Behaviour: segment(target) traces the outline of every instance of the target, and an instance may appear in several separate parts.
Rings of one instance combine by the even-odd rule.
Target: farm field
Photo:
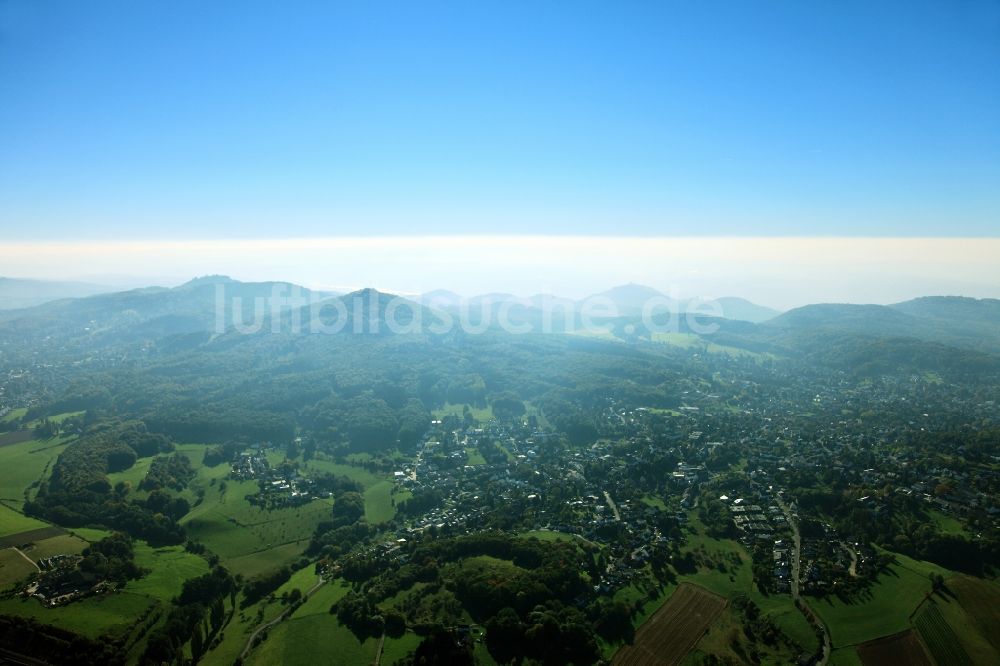
[[[122,592],[96,597],[92,597],[54,608],[43,607],[37,600],[16,598],[0,599],[0,613],[28,617],[94,638],[103,634],[120,635],[128,631],[140,616],[153,605],[166,602],[179,593],[184,581],[207,572],[209,568],[207,562],[201,557],[188,553],[180,546],[153,549],[143,541],[134,542],[136,564],[150,571],[144,578],[127,582]],[[62,547],[82,549],[81,535],[73,536],[67,534],[39,541],[38,545],[48,551],[54,551]],[[99,531],[77,530],[86,533],[88,537],[102,538],[105,534]]]
[[[683,550],[694,553],[705,561],[696,572],[678,575],[678,581],[697,585],[726,598],[735,593],[745,593],[787,636],[801,645],[805,651],[812,651],[817,645],[817,639],[813,630],[802,614],[794,605],[788,595],[765,595],[759,592],[754,585],[750,557],[739,543],[728,539],[717,539],[708,536],[695,511],[690,511],[687,529],[688,541]],[[632,603],[646,601],[634,618],[633,624],[638,630],[668,600],[675,587],[670,584],[651,589],[640,589],[635,585],[629,585],[615,594],[615,599]],[[605,653],[608,657],[617,646],[602,643]],[[724,564],[725,571],[719,571],[718,563]],[[728,647],[722,645],[722,649],[728,652]]]
[[[5,422],[11,422],[20,419],[27,413],[27,408],[19,408],[13,409],[0,419],[0,421]]]
[[[200,452],[185,447],[182,452],[197,460],[195,464],[198,475],[185,493],[191,493],[192,509],[181,521],[192,538],[202,542],[222,559],[223,564],[234,572],[250,576],[289,563],[300,555],[316,526],[330,515],[331,505],[330,501],[315,501],[301,506],[268,510],[251,504],[245,497],[257,493],[257,481],[218,480],[229,471],[225,464],[210,469],[201,465]],[[196,504],[199,490],[203,492],[200,503]]]
[[[206,573],[210,570],[207,561],[199,556],[186,552],[182,546],[173,546],[155,549],[140,540],[134,544],[135,552],[135,561],[137,565],[150,571],[147,575],[137,580],[129,581],[126,586],[126,590],[135,594],[140,594],[156,599],[167,601],[180,593],[184,581]]]
[[[832,650],[828,663],[831,666],[862,666],[861,660],[854,645],[841,648],[836,648]]]
[[[952,622],[952,626],[967,646],[978,644],[985,638],[993,649],[993,656],[1000,652],[1000,633],[997,629],[1000,625],[1000,583],[994,580],[984,580],[961,575],[947,579],[946,584],[954,594],[967,620]],[[951,605],[941,603],[942,614],[950,620],[956,612]]]
[[[140,458],[129,468],[120,472],[107,473],[107,477],[112,486],[120,482],[130,483],[133,489],[138,489],[139,485],[148,472],[150,466],[156,456],[147,456],[149,457]]]
[[[37,570],[28,560],[12,547],[8,547],[0,550],[0,589],[5,588],[25,578]]]
[[[92,638],[105,634],[117,636],[128,630],[131,624],[149,608],[155,601],[147,596],[126,591],[99,597],[93,597],[55,608],[45,608],[35,598],[24,599],[20,598],[0,599],[0,614],[7,614],[33,618],[40,622],[53,625]]]
[[[538,530],[533,530],[522,533],[522,536],[536,538],[542,541],[554,541],[577,542],[587,543],[587,540],[581,536],[575,534],[546,529],[540,529]]]
[[[941,614],[936,603],[932,599],[929,603],[925,603],[914,618],[914,626],[933,657],[940,664],[947,664],[957,666],[971,666],[973,663],[968,654],[962,646],[952,628]]]
[[[4,472],[0,477],[0,500],[19,510],[23,506],[26,489],[44,476],[50,465],[65,448],[71,438],[67,437],[56,437],[48,440],[30,439],[0,447],[0,467]]]
[[[724,598],[691,584],[682,583],[663,606],[637,632],[633,645],[624,647],[616,653],[612,663],[618,666],[626,666],[652,664],[676,664],[680,662],[724,609],[727,603]]]
[[[388,480],[381,480],[366,489],[363,495],[365,506],[365,516],[367,521],[372,524],[378,524],[390,521],[395,515],[396,510],[392,503],[391,494],[395,484]]]
[[[31,440],[33,437],[32,431],[28,430],[14,430],[16,431],[7,432],[0,434],[0,447],[4,447],[26,441]]]
[[[715,354],[726,354],[733,356],[755,358],[763,358],[774,357],[770,354],[764,354],[736,347],[728,346],[706,341],[694,333],[686,333],[654,332],[651,336],[651,341],[688,349],[703,349],[706,353]]]
[[[248,655],[247,664],[304,663],[371,663],[374,659],[378,640],[370,637],[361,643],[347,628],[341,626],[334,615],[329,613],[330,607],[348,592],[349,586],[339,580],[323,586],[287,619],[272,628],[268,633],[268,637]]]
[[[928,577],[931,572],[948,576],[951,572],[933,564],[919,561],[897,554],[895,563],[888,567],[888,571],[881,574],[871,588],[858,598],[846,602],[836,597],[821,599],[809,598],[808,603],[820,616],[828,626],[834,647],[859,644],[875,639],[902,632],[910,628],[910,617],[923,600],[930,587]]]
[[[309,538],[298,541],[292,542],[264,550],[253,552],[229,559],[226,563],[227,568],[236,573],[240,573],[247,578],[252,578],[281,567],[293,562],[302,555],[309,543]]]
[[[34,541],[30,548],[24,551],[32,560],[36,561],[56,555],[61,554],[77,554],[83,550],[88,546],[88,542],[78,537],[68,534],[64,534]]]
[[[220,642],[208,651],[201,659],[199,663],[211,666],[230,666],[235,663],[245,646],[248,638],[259,623],[262,618],[270,619],[278,615],[284,608],[279,601],[269,601],[265,598],[257,603],[245,608],[241,608],[243,599],[242,594],[237,597],[236,608],[232,608],[227,600],[225,605],[227,613],[232,612],[232,617],[225,626],[220,636]]]
[[[47,523],[25,515],[5,504],[0,503],[0,537],[8,537],[18,535],[21,533],[49,527]]]
[[[327,460],[320,460],[314,459],[302,464],[301,470],[306,474],[311,470],[344,476],[360,484],[364,487],[365,512],[368,523],[377,524],[389,521],[395,516],[395,508],[392,504],[392,491],[395,484],[386,476],[378,475],[360,466],[337,463]]]
[[[864,666],[896,666],[900,664],[906,664],[910,666],[933,666],[915,632],[911,630],[907,630],[898,634],[869,641],[857,647],[858,656]],[[948,665],[956,662],[939,662]]]
[[[318,524],[330,517],[332,500],[316,500],[302,506],[268,510],[252,505],[245,497],[257,493],[257,482],[226,479],[230,467],[225,464],[208,467],[202,462],[206,446],[197,444],[180,444],[175,449],[190,459],[196,475],[182,494],[192,504],[192,509],[181,521],[193,539],[203,542],[231,571],[251,577],[288,564],[300,557]],[[327,460],[311,460],[303,463],[300,469],[304,473],[333,473],[351,478],[363,486],[367,520],[374,524],[390,520],[395,514],[392,493],[394,486],[388,478],[374,474],[359,466],[334,463]],[[112,476],[112,481],[125,480],[137,486],[145,475],[153,458],[144,458],[132,468]],[[284,459],[284,453],[272,451],[269,456],[276,465]]]

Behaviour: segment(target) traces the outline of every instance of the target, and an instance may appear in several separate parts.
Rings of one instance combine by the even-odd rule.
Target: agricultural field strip
[[[860,645],[856,649],[858,656],[865,666],[896,666],[900,664],[906,664],[910,666],[932,666],[932,662],[928,656],[916,633],[911,629],[897,634],[872,640]],[[951,666],[951,662],[939,662],[946,665]]]
[[[914,618],[914,625],[927,648],[939,664],[945,664],[957,666],[970,666],[974,663],[962,646],[957,636],[940,612],[936,604],[932,602],[925,605]]]
[[[616,666],[641,666],[657,664],[675,664],[681,661],[725,608],[727,601],[722,597],[690,583],[682,583],[674,592],[671,597],[639,630],[632,645],[624,647],[616,653],[612,663]]]

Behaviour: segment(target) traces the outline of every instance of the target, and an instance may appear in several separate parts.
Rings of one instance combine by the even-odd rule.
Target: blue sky
[[[36,2],[0,1],[0,234],[9,241],[433,234],[570,234],[636,236],[998,236],[1000,229],[1000,2],[704,2],[683,4],[622,2],[386,3]]]

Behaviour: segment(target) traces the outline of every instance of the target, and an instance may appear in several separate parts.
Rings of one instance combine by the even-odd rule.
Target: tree
[[[341,524],[349,524],[357,521],[363,517],[365,512],[364,499],[358,492],[350,491],[342,493],[336,497],[333,509],[333,514],[335,521]]]

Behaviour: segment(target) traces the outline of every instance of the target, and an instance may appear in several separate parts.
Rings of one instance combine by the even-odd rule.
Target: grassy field
[[[830,629],[832,642],[835,647],[859,644],[873,639],[898,633],[910,628],[910,616],[922,601],[930,588],[928,577],[930,573],[951,574],[946,570],[929,563],[919,561],[897,554],[897,563],[890,565],[887,572],[881,574],[871,588],[858,598],[846,601],[833,597],[822,599],[808,599],[810,605],[821,617]]]
[[[258,493],[257,481],[225,480],[230,468],[224,464],[207,468],[203,463],[205,445],[184,444],[177,447],[177,451],[187,455],[197,473],[183,494],[192,503],[192,510],[181,521],[193,539],[203,542],[231,571],[251,577],[293,562],[302,554],[317,525],[331,516],[332,500],[316,500],[303,506],[277,509],[265,509],[252,505],[245,497]],[[328,461],[310,461],[302,466],[302,472],[329,472],[349,476],[367,487],[366,505],[370,505],[371,518],[386,519],[394,514],[390,496],[391,483],[359,467],[335,464]],[[283,459],[283,453],[271,452],[279,459]]]
[[[184,581],[206,573],[210,570],[207,561],[196,555],[186,552],[180,545],[155,549],[143,542],[135,542],[135,561],[138,566],[150,570],[149,574],[137,580],[129,581],[126,586],[127,591],[167,602],[180,592]]]
[[[4,504],[0,504],[0,537],[4,537],[18,534],[22,532],[48,527],[48,524],[33,518],[24,515]]]
[[[329,611],[331,606],[351,589],[340,581],[323,586],[287,619],[271,629],[266,639],[248,655],[247,664],[309,663],[370,664],[374,659],[378,640],[373,637],[361,642],[347,629],[341,626]]]
[[[396,510],[392,503],[391,493],[394,486],[393,482],[388,480],[381,480],[366,489],[364,493],[365,509],[365,516],[367,521],[372,524],[378,524],[390,521],[395,516]]]
[[[4,470],[0,478],[0,499],[19,509],[23,506],[25,491],[31,485],[45,476],[51,464],[64,449],[70,438],[58,437],[46,440],[33,439],[6,446],[0,447],[0,469]]]
[[[366,519],[373,524],[378,524],[391,520],[395,515],[395,508],[392,504],[391,492],[394,486],[393,482],[387,477],[375,474],[359,466],[336,463],[326,460],[314,460],[307,461],[301,468],[304,474],[313,471],[329,473],[347,477],[363,486],[365,503]]]
[[[112,533],[107,530],[88,528],[73,528],[68,532],[88,542],[95,542],[107,537]]]
[[[50,608],[42,606],[35,598],[24,599],[20,598],[0,599],[0,614],[8,614],[34,618],[38,621],[60,627],[91,638],[96,638],[103,634],[117,635],[127,630],[131,623],[155,602],[148,596],[125,591],[105,596],[88,598],[65,606]]]
[[[289,564],[300,558],[308,545],[309,540],[305,539],[254,552],[227,560],[226,566],[235,573],[240,573],[249,579]]]
[[[225,605],[228,613],[232,612],[232,617],[221,633],[219,643],[204,656],[199,663],[209,666],[230,666],[236,661],[243,649],[249,636],[260,622],[274,618],[285,608],[279,601],[269,602],[267,598],[247,608],[241,608],[242,596],[238,596],[234,610],[227,601]]]
[[[929,510],[928,514],[934,524],[941,533],[949,534],[966,535],[967,533],[961,522],[956,518],[935,510]]]
[[[208,572],[208,563],[200,557],[186,552],[179,546],[155,549],[143,542],[135,541],[135,563],[150,571],[144,578],[127,582],[123,591],[105,596],[88,598],[55,608],[44,607],[37,600],[16,598],[0,600],[0,614],[6,613],[28,617],[94,638],[103,634],[118,635],[129,630],[140,615],[154,604],[167,602],[179,593],[186,579]],[[69,552],[84,545],[79,536],[64,535],[37,542],[39,551]],[[78,530],[90,537],[102,538],[105,532]]]
[[[120,482],[126,482],[130,484],[133,489],[137,489],[141,481],[144,479],[155,456],[138,459],[133,466],[126,470],[107,474],[107,478],[113,486]]]
[[[347,477],[359,483],[366,488],[374,484],[383,478],[359,466],[332,462],[329,460],[313,459],[304,463],[301,468],[304,473],[313,470]]]
[[[646,494],[642,496],[641,500],[643,504],[663,511],[667,511],[667,506],[661,498]]]
[[[25,552],[32,560],[36,561],[56,555],[61,554],[76,554],[82,551],[89,545],[88,542],[79,537],[67,534],[52,537],[35,542],[31,548]]]
[[[48,417],[48,420],[55,423],[61,423],[66,420],[74,417],[81,416],[86,412],[82,411],[77,411],[73,412],[68,412],[55,415]]]
[[[854,646],[848,646],[846,647],[833,649],[828,662],[829,666],[862,666],[862,662]]]
[[[941,614],[956,634],[959,640],[975,663],[1000,663],[1000,635],[996,632],[1000,624],[1000,585],[997,581],[980,579],[964,575],[958,575],[947,580],[946,585],[952,594],[936,595],[934,600]]]
[[[740,348],[722,345],[707,341],[692,333],[673,333],[655,332],[650,335],[653,342],[658,342],[682,348],[697,350],[712,354],[727,354],[731,356],[739,356],[755,358],[773,358],[773,355],[755,352]]]
[[[465,450],[467,454],[467,464],[472,465],[485,465],[487,461],[477,449],[473,447],[467,447]]]
[[[530,530],[522,533],[520,536],[537,538],[541,541],[554,541],[571,542],[581,544],[590,544],[594,543],[579,535],[551,530]]]
[[[13,584],[24,579],[36,571],[35,567],[13,548],[0,549],[0,589],[4,589]]]
[[[446,403],[442,408],[433,410],[432,414],[435,419],[442,419],[447,416],[455,416],[459,418],[463,418],[465,406],[468,406],[472,416],[477,422],[486,422],[492,420],[494,417],[491,406],[487,406],[482,408],[470,405]]]
[[[202,542],[236,572],[248,575],[250,569],[259,568],[263,552],[276,550],[265,558],[275,561],[275,566],[289,562],[299,555],[318,523],[330,517],[330,504],[318,501],[299,507],[267,510],[252,506],[243,497],[242,488],[233,488],[250,482],[237,483],[231,482],[227,490],[214,500],[207,499],[187,515],[182,521],[192,539]]]
[[[17,420],[21,418],[26,414],[27,410],[26,408],[17,408],[10,411],[10,412],[0,419],[0,421],[5,422],[11,422]]]

